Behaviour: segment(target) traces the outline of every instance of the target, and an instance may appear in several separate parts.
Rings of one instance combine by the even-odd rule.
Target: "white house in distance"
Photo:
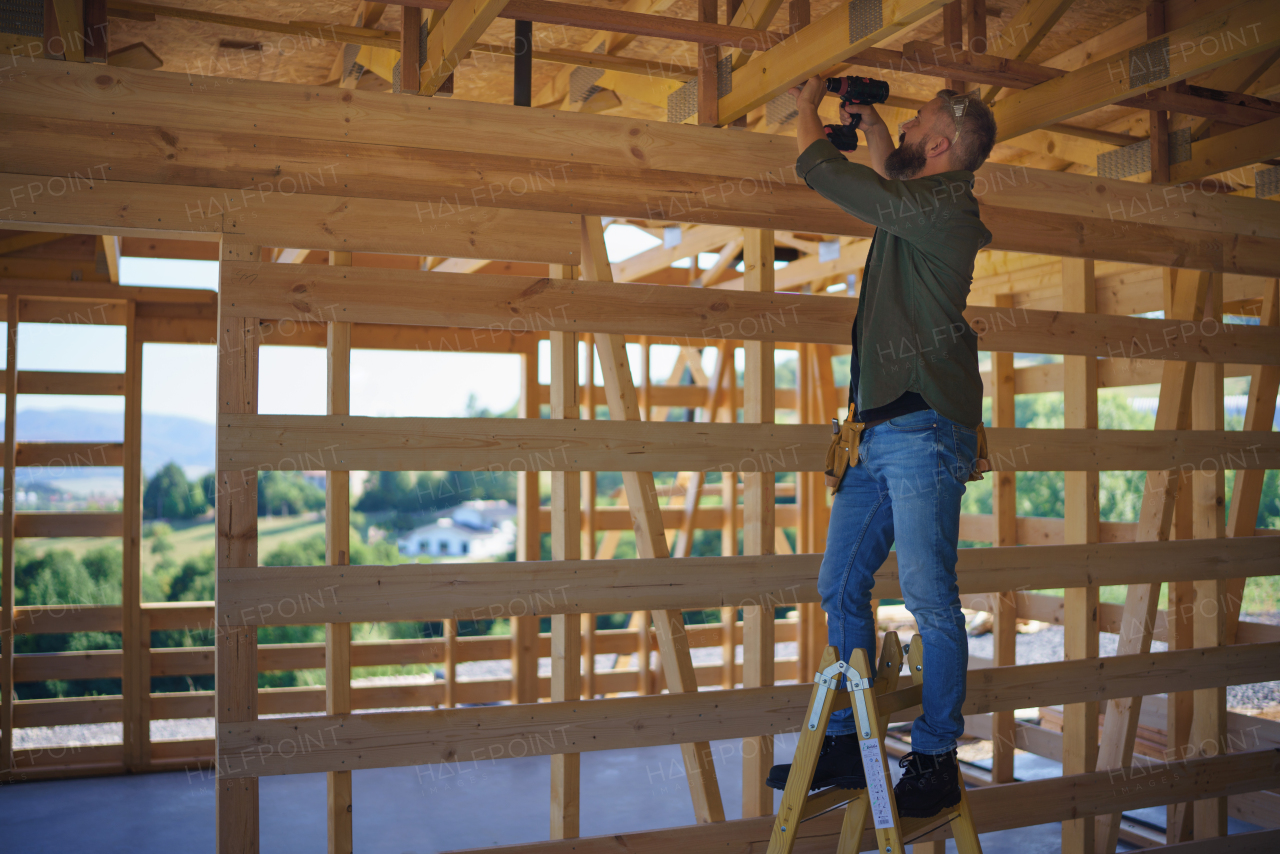
[[[515,506],[504,500],[473,500],[464,502],[453,509],[449,515],[413,530],[397,540],[397,548],[402,555],[412,556],[426,555],[436,557],[487,558],[502,556],[514,548],[516,533]]]

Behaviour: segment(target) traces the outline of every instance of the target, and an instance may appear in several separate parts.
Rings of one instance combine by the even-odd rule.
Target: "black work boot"
[[[866,787],[866,780],[856,734],[852,733],[844,735],[826,736],[816,765],[810,791],[833,786],[850,789],[861,789]],[[767,786],[784,791],[792,764],[781,764],[772,767],[766,781]]]
[[[948,753],[934,755],[909,752],[898,763],[906,771],[894,788],[895,799],[899,815],[905,817],[928,818],[960,802],[962,784],[955,750]]]

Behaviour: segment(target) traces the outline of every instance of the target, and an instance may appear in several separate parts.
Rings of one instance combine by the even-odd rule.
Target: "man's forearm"
[[[817,107],[810,104],[798,104],[797,139],[799,153],[803,153],[813,142],[827,138],[822,120],[818,117]]]
[[[870,165],[882,177],[888,178],[885,166],[886,157],[895,150],[892,138],[886,125],[881,123],[871,128],[862,128],[869,150]]]

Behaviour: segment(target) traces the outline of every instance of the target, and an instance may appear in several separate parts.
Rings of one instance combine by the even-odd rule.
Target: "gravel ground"
[[[122,724],[117,722],[49,727],[28,727],[14,730],[14,748],[25,748],[122,743]],[[1040,631],[1017,635],[1017,664],[1027,664],[1063,660],[1063,629],[1059,626],[1048,626]],[[150,730],[152,740],[207,739],[214,737],[214,718],[152,720]],[[1280,681],[1227,687],[1227,704],[1229,709],[1261,709],[1280,704]],[[509,660],[459,663],[457,670],[459,680],[510,679],[511,669]],[[353,680],[354,686],[424,683],[432,680],[422,675],[373,677]],[[694,665],[709,665],[722,663],[720,647],[692,648],[691,655]],[[992,635],[969,638],[970,655],[987,658],[992,656]],[[1101,656],[1114,656],[1119,636],[1102,633],[1099,643]],[[780,659],[796,657],[797,647],[794,642],[776,643],[775,656]],[[596,669],[600,671],[614,669],[617,655],[596,655]],[[1280,613],[1249,614],[1248,619],[1280,626]],[[550,658],[539,660],[539,676],[550,676]],[[1165,651],[1165,643],[1152,642],[1152,651]],[[651,667],[657,667],[657,652],[652,657]],[[738,646],[737,661],[741,662],[742,648]]]

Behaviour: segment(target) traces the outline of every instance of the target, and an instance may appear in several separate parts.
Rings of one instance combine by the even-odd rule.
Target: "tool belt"
[[[857,464],[859,447],[862,433],[870,425],[855,421],[856,404],[849,402],[847,417],[842,424],[832,417],[832,438],[826,456],[825,480],[833,495],[836,492],[848,467]],[[968,481],[978,481],[984,478],[977,464],[978,460],[989,460],[989,454],[983,421],[976,426],[977,440],[975,463],[968,476]]]

